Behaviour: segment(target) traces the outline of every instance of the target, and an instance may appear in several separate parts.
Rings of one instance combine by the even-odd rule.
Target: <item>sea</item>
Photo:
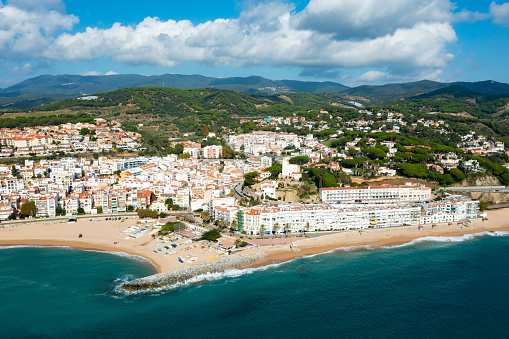
[[[192,281],[166,290],[129,294],[118,292],[121,282],[155,273],[155,268],[144,259],[123,254],[80,250],[63,247],[1,247],[0,252],[0,338],[278,338],[509,338],[509,232],[498,233],[442,238],[423,238],[401,246],[386,248],[368,246],[334,251],[258,268],[209,275],[201,282]]]

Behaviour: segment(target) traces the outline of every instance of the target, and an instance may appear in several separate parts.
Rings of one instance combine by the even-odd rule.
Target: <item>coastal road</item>
[[[509,192],[509,188],[505,186],[471,186],[467,187],[449,187],[445,188],[446,191],[455,192],[488,192],[505,193]]]

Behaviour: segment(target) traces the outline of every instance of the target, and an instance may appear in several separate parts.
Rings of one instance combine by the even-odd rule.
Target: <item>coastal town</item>
[[[279,234],[386,227],[460,221],[477,217],[479,213],[479,201],[456,195],[444,195],[424,184],[408,182],[401,185],[359,185],[340,184],[330,188],[322,184],[315,193],[314,199],[308,201],[297,196],[287,199],[280,192],[303,181],[303,167],[324,168],[332,172],[341,172],[351,175],[358,174],[360,170],[347,167],[347,162],[367,153],[358,143],[365,143],[368,151],[380,146],[389,160],[399,152],[394,141],[356,138],[346,143],[343,150],[327,146],[312,134],[301,136],[292,133],[257,131],[253,132],[228,135],[225,140],[228,147],[244,157],[236,159],[224,159],[222,154],[225,147],[220,145],[203,146],[198,141],[171,141],[172,147],[180,147],[181,153],[160,157],[154,156],[112,157],[94,153],[92,157],[66,157],[50,160],[29,160],[9,166],[1,166],[0,219],[5,220],[28,217],[42,218],[46,217],[111,214],[149,209],[163,215],[178,211],[184,211],[197,217],[201,224],[210,221],[221,227],[249,235]],[[81,123],[0,131],[5,149],[18,154],[25,152],[48,152],[54,149],[68,153],[107,150],[114,148],[137,150],[141,148],[140,133],[123,131],[120,125],[96,118],[95,124]],[[437,171],[457,168],[460,162],[456,153],[449,152],[438,158]],[[396,175],[396,170],[389,164],[377,167],[376,177],[390,177]],[[474,173],[482,170],[474,160],[460,165]],[[275,117],[257,122],[283,124],[292,122],[280,117]],[[35,205],[35,212],[31,216],[22,214],[23,206],[29,203]],[[399,121],[399,116],[387,112],[387,119],[394,123]],[[496,152],[504,152],[503,143],[496,143]],[[483,143],[493,151],[492,144]],[[217,138],[213,132],[207,138]],[[303,124],[306,119],[296,119]],[[329,114],[322,109],[321,114]]]
[[[410,121],[407,116],[388,110],[372,111],[359,106],[356,115],[340,115],[322,109],[301,115],[273,116],[262,119],[240,119],[241,128],[210,131],[207,125],[196,132],[159,141],[159,153],[154,150],[155,141],[144,132],[145,125],[134,126],[98,118],[84,122],[71,122],[55,125],[0,129],[3,163],[0,167],[0,218],[2,227],[9,232],[3,244],[70,244],[79,247],[110,251],[114,249],[147,258],[156,265],[160,274],[131,282],[121,287],[127,290],[161,288],[207,273],[257,265],[273,258],[284,260],[339,245],[384,244],[391,239],[455,232],[459,234],[484,229],[482,223],[487,220],[486,203],[465,192],[447,190],[446,186],[464,181],[467,176],[484,178],[495,166],[478,157],[492,154],[503,159],[507,156],[504,143],[471,130],[458,137],[449,124],[434,117]],[[408,131],[424,131],[457,137],[460,142],[451,146],[439,145],[408,136]]]

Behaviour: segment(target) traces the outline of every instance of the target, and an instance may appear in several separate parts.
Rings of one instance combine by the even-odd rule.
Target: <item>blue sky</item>
[[[364,84],[380,84],[427,79],[441,81],[470,81],[493,80],[509,83],[508,51],[509,47],[509,2],[469,0],[322,0],[288,1],[255,0],[239,1],[186,1],[126,0],[122,1],[76,0],[0,0],[0,87],[6,87],[28,78],[44,74],[82,74],[97,75],[121,73],[152,74],[199,74],[220,77],[259,75],[271,79],[291,79],[313,81],[333,81],[352,86]]]

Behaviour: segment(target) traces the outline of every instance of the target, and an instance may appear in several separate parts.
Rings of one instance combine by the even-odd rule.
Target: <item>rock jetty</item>
[[[136,292],[153,290],[157,290],[163,288],[167,288],[180,283],[184,283],[193,278],[206,274],[223,272],[230,269],[243,269],[249,267],[255,262],[264,258],[264,252],[260,250],[255,252],[245,254],[237,253],[228,256],[224,256],[197,264],[186,266],[167,272],[160,273],[146,277],[127,282],[119,287],[120,290],[126,292]]]

